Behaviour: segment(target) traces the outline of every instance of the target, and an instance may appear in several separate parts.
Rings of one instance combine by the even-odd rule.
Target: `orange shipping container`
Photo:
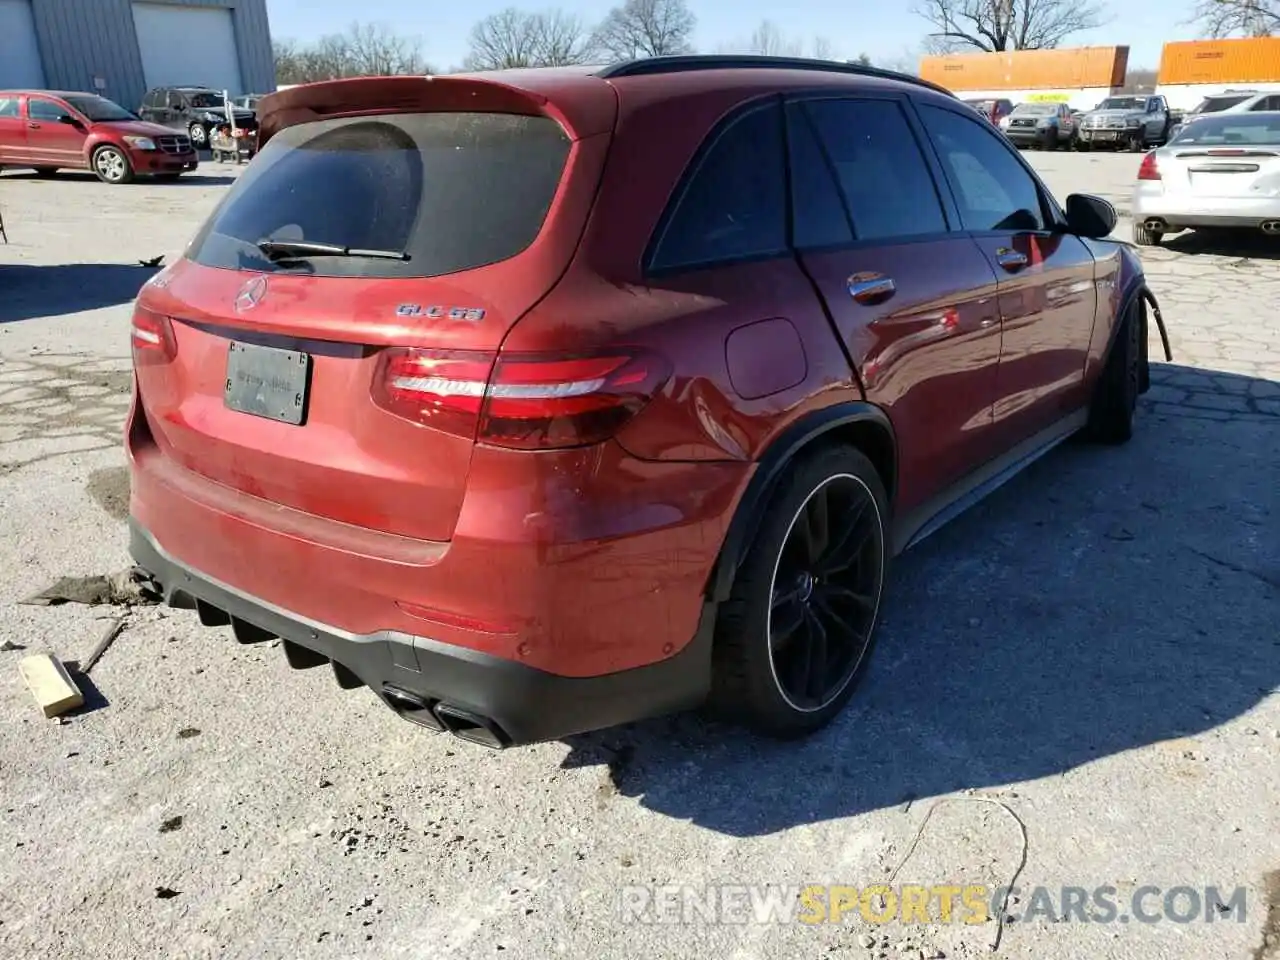
[[[926,57],[921,61],[920,76],[954,91],[976,91],[1105,88],[1119,87],[1125,83],[1129,48],[1125,46],[1033,50]]]
[[[1159,84],[1177,85],[1186,84],[1280,82],[1280,37],[1260,37],[1256,38],[1187,41],[1166,43],[1163,48],[1158,77]]]

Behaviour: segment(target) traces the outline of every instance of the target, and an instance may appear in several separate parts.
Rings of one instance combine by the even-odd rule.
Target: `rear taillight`
[[[494,445],[524,449],[560,448],[587,445],[608,438],[649,401],[669,376],[670,368],[662,358],[646,351],[616,350],[590,355],[503,355],[495,361],[492,354],[399,348],[385,353],[372,391],[376,404],[392,413],[453,434]]]
[[[176,356],[176,342],[169,318],[137,305],[133,314],[131,334],[132,349],[135,365],[170,363]]]
[[[1137,178],[1140,180],[1161,180],[1161,175],[1158,168],[1155,151],[1145,155],[1139,168]]]

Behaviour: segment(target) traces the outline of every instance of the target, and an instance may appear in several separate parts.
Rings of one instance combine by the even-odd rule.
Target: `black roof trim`
[[[955,94],[941,86],[909,74],[855,63],[844,63],[803,58],[759,55],[685,55],[681,56],[662,56],[633,60],[605,67],[595,74],[604,79],[703,70],[767,69],[782,70],[802,70],[846,74],[911,83],[954,98]]]

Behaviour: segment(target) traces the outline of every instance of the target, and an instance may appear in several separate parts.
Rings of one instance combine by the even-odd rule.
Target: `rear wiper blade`
[[[407,261],[411,258],[407,252],[347,247],[334,244],[304,241],[273,240],[265,239],[257,242],[256,246],[272,262],[307,259],[318,257],[335,257],[381,259]]]

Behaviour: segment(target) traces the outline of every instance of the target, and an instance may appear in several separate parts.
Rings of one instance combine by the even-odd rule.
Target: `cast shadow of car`
[[[1280,260],[1280,235],[1266,235],[1256,230],[1212,229],[1199,229],[1168,236],[1163,241],[1164,247],[1177,253],[1199,255],[1211,255],[1249,259]]]
[[[152,176],[140,175],[129,185],[140,185],[149,184],[161,186],[225,186],[234,183],[236,178],[232,176],[213,174],[185,173],[173,179],[158,179]],[[0,170],[0,175],[4,180],[47,181],[104,185],[92,172],[75,170],[61,170],[51,176],[40,176],[33,171],[21,170]]]
[[[689,715],[571,738],[565,766],[608,764],[616,787],[651,810],[736,837],[753,836],[974,788],[981,789],[1069,773],[1083,764],[1214,728],[1253,709],[1280,681],[1280,543],[1280,488],[1273,473],[1280,454],[1280,383],[1159,364],[1131,442],[1125,447],[1066,444],[896,562],[873,667],[847,711],[807,742],[775,743]]]
[[[157,272],[157,268],[139,265],[77,263],[56,265],[0,264],[0,324],[63,315],[129,303],[134,299],[145,282]]]

